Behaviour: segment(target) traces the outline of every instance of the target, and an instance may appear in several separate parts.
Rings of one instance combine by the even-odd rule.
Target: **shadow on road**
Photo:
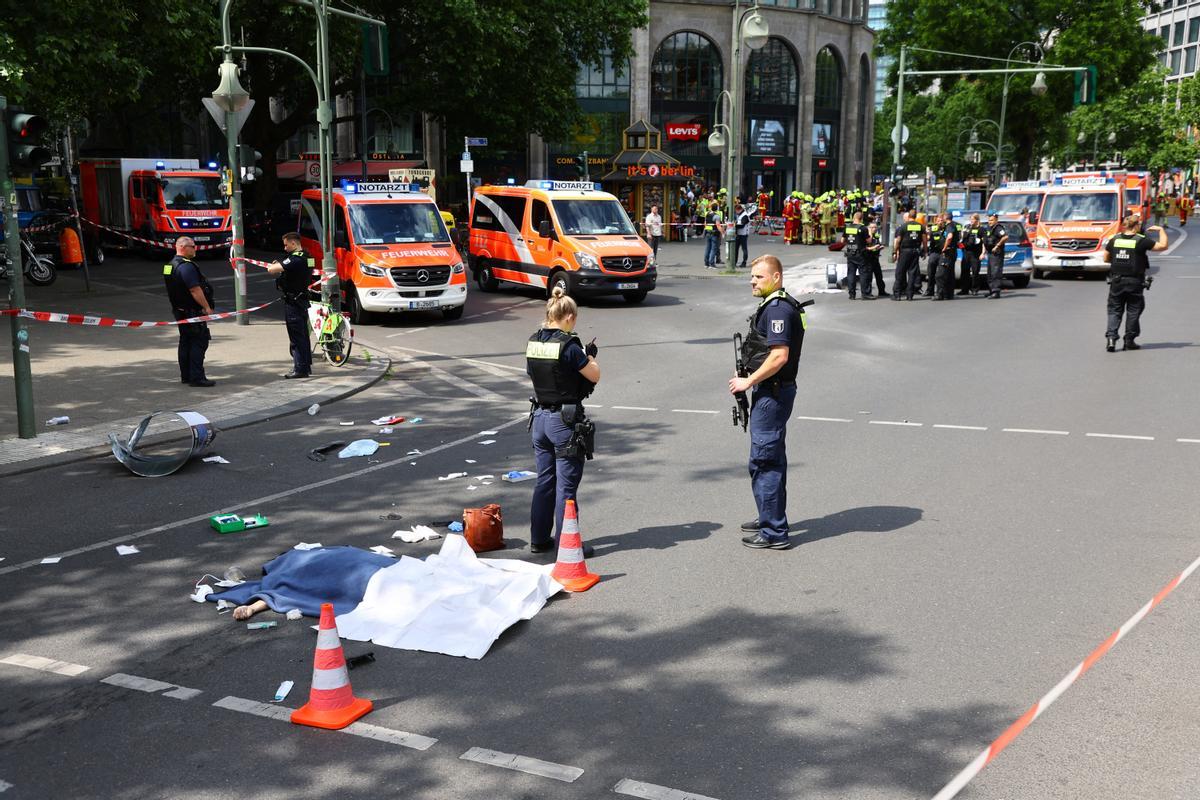
[[[850,533],[880,533],[891,532],[911,525],[921,520],[924,512],[918,508],[895,506],[867,506],[838,512],[821,517],[802,521],[793,525],[792,530],[808,531],[799,537],[801,543],[810,543]]]

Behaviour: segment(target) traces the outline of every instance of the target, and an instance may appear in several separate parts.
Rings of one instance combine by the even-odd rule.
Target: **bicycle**
[[[323,352],[326,360],[333,366],[341,366],[348,361],[353,345],[353,329],[349,318],[339,311],[333,311],[329,304],[319,301],[315,301],[310,304],[308,313],[310,324],[317,337],[316,344]]]

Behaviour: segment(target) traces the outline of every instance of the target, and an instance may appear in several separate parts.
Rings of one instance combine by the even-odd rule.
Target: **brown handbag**
[[[497,504],[489,504],[481,508],[472,508],[464,509],[463,515],[464,535],[468,544],[475,553],[504,549],[502,516],[501,507]]]

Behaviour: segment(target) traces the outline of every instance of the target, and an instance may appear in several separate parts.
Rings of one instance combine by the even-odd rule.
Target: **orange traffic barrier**
[[[321,615],[314,659],[314,669],[309,702],[291,714],[292,723],[334,730],[344,728],[373,709],[373,702],[368,699],[354,697],[337,628],[332,604],[324,603],[321,608]]]
[[[557,560],[551,576],[571,592],[584,592],[599,582],[601,576],[588,572],[584,558],[582,540],[579,527],[575,500],[567,499],[564,511],[563,529],[560,536]]]

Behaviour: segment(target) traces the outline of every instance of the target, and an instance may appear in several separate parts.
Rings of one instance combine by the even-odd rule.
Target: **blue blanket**
[[[282,613],[297,607],[305,616],[319,617],[321,604],[331,602],[337,615],[349,613],[362,601],[369,579],[377,570],[396,564],[395,559],[353,547],[339,546],[306,550],[288,550],[263,565],[263,580],[246,582],[234,587],[208,595],[208,601],[227,600],[241,606],[262,598],[273,610]]]

